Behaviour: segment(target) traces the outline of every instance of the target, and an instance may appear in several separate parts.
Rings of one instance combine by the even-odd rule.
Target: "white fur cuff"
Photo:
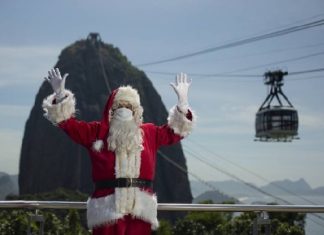
[[[192,115],[192,120],[190,120],[185,116],[187,115],[183,113],[178,110],[176,106],[175,106],[170,110],[168,120],[168,125],[172,128],[175,133],[180,135],[180,136],[184,137],[190,134],[191,131],[196,120],[196,115],[190,109],[190,111]]]
[[[45,112],[44,116],[50,121],[54,124],[57,124],[72,117],[75,113],[75,104],[76,102],[74,96],[72,92],[68,90],[65,90],[65,97],[67,97],[60,102],[56,104],[52,104],[55,98],[55,94],[52,94],[45,99],[43,101],[42,107]]]

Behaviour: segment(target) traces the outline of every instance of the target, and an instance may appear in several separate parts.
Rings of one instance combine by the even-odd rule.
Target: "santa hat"
[[[140,125],[142,122],[143,109],[140,103],[140,98],[139,94],[137,90],[128,85],[129,86],[123,86],[119,87],[113,99],[113,103],[111,109],[112,110],[116,109],[118,106],[120,102],[125,101],[123,102],[128,102],[132,107],[132,109],[134,113],[134,118],[136,122]]]
[[[137,90],[133,88],[130,86],[122,86],[120,87],[119,87],[117,92],[114,98],[113,107],[117,104],[118,105],[121,101],[125,101],[129,103],[135,108],[139,106],[140,106],[140,98]]]
[[[103,117],[101,121],[101,128],[97,137],[97,140],[93,143],[93,147],[96,151],[100,151],[103,146],[103,141],[108,137],[109,124],[111,120],[113,114],[113,110],[116,109],[121,101],[126,101],[132,105],[132,109],[134,113],[134,119],[138,126],[142,125],[143,113],[143,108],[140,103],[140,97],[138,91],[130,86],[122,86],[117,89],[113,90],[106,103],[103,114]]]

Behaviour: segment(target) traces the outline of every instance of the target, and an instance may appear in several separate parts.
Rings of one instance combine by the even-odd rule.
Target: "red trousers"
[[[93,229],[93,235],[151,235],[151,224],[139,219],[134,218],[128,215],[123,218],[124,219],[119,219],[115,224],[104,226],[98,227]]]

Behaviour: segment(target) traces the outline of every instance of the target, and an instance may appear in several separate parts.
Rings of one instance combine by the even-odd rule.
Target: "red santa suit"
[[[105,181],[112,181],[118,178],[136,178],[153,182],[155,175],[157,149],[161,146],[175,144],[190,133],[195,119],[193,112],[189,110],[186,114],[182,112],[175,106],[170,111],[167,124],[161,126],[157,126],[151,123],[142,124],[142,116],[143,110],[140,104],[140,99],[136,90],[127,86],[114,90],[107,101],[101,121],[88,122],[80,121],[75,118],[75,97],[71,91],[65,90],[65,99],[56,104],[54,94],[46,98],[43,102],[44,116],[67,133],[75,142],[85,147],[88,151],[92,165],[92,179],[94,183]],[[155,230],[158,226],[157,213],[157,199],[151,187],[117,187],[113,188],[96,188],[87,202],[87,220],[89,228],[93,228],[93,234],[150,234],[151,229]],[[134,117],[139,128],[139,144],[128,151],[111,151],[108,145],[109,129],[114,108],[120,100],[129,102],[134,108]],[[131,224],[131,228],[126,227]]]

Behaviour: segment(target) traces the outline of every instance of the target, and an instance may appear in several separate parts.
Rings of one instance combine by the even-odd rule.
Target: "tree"
[[[209,235],[215,234],[220,235],[251,235],[253,223],[257,217],[257,213],[253,212],[249,212],[241,213],[235,216],[231,213],[205,212],[190,212],[184,219],[177,221],[173,229],[173,234],[177,234],[194,235],[194,234]],[[270,221],[270,227],[273,235],[304,235],[305,233],[304,229],[305,221],[305,214],[297,213],[275,212],[277,213],[268,213]],[[205,203],[209,203],[212,201],[207,201]],[[261,234],[263,231],[261,226]]]
[[[62,222],[54,213],[48,212],[44,212],[45,219],[44,230],[46,235],[56,235],[63,234],[64,228],[64,226]]]
[[[301,213],[287,212],[269,212],[269,217],[271,220],[271,230],[273,231],[274,235],[281,235],[285,234],[290,235],[301,235],[305,234],[305,229],[304,231],[306,214]],[[270,205],[276,205],[276,203],[270,203]]]
[[[297,213],[285,213],[269,213],[271,232],[271,234],[276,235],[305,235],[304,226],[304,219],[305,219],[304,215]],[[224,224],[220,225],[219,229],[222,235],[251,235],[252,225],[255,218],[256,220],[257,214],[254,212],[246,212],[232,218],[234,219]]]
[[[159,227],[157,231],[156,232],[157,235],[172,235],[172,226],[170,222],[166,220],[160,220],[159,223]]]
[[[219,230],[219,234],[224,235],[250,235],[251,233],[253,220],[256,218],[256,213],[252,212],[245,212],[247,213],[242,213],[238,216],[234,216],[231,220],[227,220],[224,224],[219,225],[218,230]]]
[[[175,224],[173,234],[201,234],[208,235],[217,234],[222,235],[220,228],[221,228],[221,225],[226,223],[232,219],[232,213],[214,212],[189,212],[184,219],[179,221]],[[211,204],[213,203],[210,199],[205,201],[201,202],[201,204]],[[232,201],[227,203],[233,203]]]
[[[177,221],[173,229],[173,234],[190,235],[208,235],[210,234],[206,231],[206,227],[200,223],[189,219],[185,218],[181,220],[179,220]]]
[[[2,210],[1,212],[0,210],[0,234],[12,235],[19,234],[26,234],[28,229],[28,215],[25,211],[21,210],[16,210],[10,211],[6,210]],[[34,224],[32,224],[32,229],[38,227]]]
[[[69,235],[90,234],[87,230],[85,220],[85,211],[69,210],[61,210],[46,209],[39,211],[39,215],[43,215],[45,220],[44,229],[44,233],[47,235],[55,235],[64,234]],[[4,210],[0,212],[0,234],[4,234],[8,235],[15,234],[26,234],[29,227],[28,217],[33,214],[25,210]],[[88,196],[79,192],[60,188],[55,191],[31,195],[27,195],[15,196],[11,195],[7,197],[7,200],[42,200],[55,201],[60,200],[67,201],[85,201]],[[31,220],[31,227],[32,231],[39,231],[39,224]]]
[[[65,221],[64,225],[65,229],[64,228],[65,232],[64,234],[69,235],[76,235],[89,234],[81,225],[80,221],[80,217],[79,213],[75,210],[70,210],[66,217],[65,216]]]

